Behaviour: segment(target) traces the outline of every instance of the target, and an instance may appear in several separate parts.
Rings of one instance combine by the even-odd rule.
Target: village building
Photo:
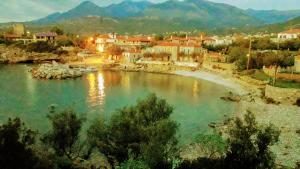
[[[177,37],[171,36],[168,40],[168,41],[173,43],[182,44],[191,43],[198,44],[200,45],[202,41],[201,37],[187,37],[189,36],[183,37]]]
[[[22,39],[22,38],[25,33],[25,28],[23,24],[16,24],[12,25],[12,30],[8,33],[6,33],[3,35],[6,40],[17,41],[20,39]]]
[[[22,36],[21,35],[11,34],[5,34],[3,35],[4,39],[12,41],[17,41],[17,40],[22,38]]]
[[[144,36],[136,37],[120,36],[121,37],[117,37],[117,40],[116,45],[122,46],[125,47],[137,46],[140,47],[149,45],[152,41],[153,41],[151,37],[142,37]]]
[[[192,62],[196,62],[198,61],[200,56],[199,55],[204,52],[203,48],[200,45],[192,43],[181,44],[177,43],[167,42],[160,42],[160,43],[154,46],[153,48],[153,52],[156,54],[168,54],[165,56],[169,57],[166,59],[169,61],[177,61]]]
[[[33,38],[35,42],[40,41],[45,41],[54,42],[56,40],[57,34],[52,32],[46,32],[44,33],[37,33],[33,35]]]
[[[284,40],[288,40],[295,39],[300,37],[300,29],[292,29],[282,32],[278,33],[278,39],[284,41]]]
[[[153,52],[156,54],[166,54],[167,60],[170,61],[177,61],[179,50],[179,44],[170,42],[162,42],[158,44],[153,47]]]
[[[101,53],[105,52],[107,49],[109,47],[117,42],[117,35],[116,33],[113,33],[109,34],[105,34],[97,36],[95,40],[97,50]]]
[[[212,37],[207,37],[203,38],[203,44],[204,44],[208,46],[216,46],[229,45],[233,43],[233,38],[229,37],[221,37],[216,36]]]
[[[122,54],[123,58],[124,61],[129,63],[133,63],[137,61],[143,57],[143,55],[141,51],[139,50],[132,50],[128,51],[124,51]]]

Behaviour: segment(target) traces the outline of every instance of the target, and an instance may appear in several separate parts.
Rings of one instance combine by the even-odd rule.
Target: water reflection
[[[100,106],[101,108],[104,103],[105,99],[105,91],[104,78],[102,73],[91,73],[87,75],[87,78],[89,86],[88,97],[88,101],[91,105],[93,107]]]
[[[102,73],[98,73],[98,88],[99,100],[99,104],[102,105],[104,104],[105,96],[105,91],[104,78]]]

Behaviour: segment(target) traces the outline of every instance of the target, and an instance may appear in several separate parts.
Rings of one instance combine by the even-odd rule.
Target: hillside
[[[179,31],[187,31],[191,32],[202,31],[218,34],[240,32],[255,32],[259,31],[263,32],[266,30],[274,32],[283,30],[286,27],[297,25],[297,19],[292,19],[286,23],[267,25],[265,24],[287,20],[298,15],[300,11],[275,11],[243,10],[233,6],[222,3],[215,3],[205,0],[171,0],[154,4],[147,1],[135,1],[127,0],[120,3],[111,5],[104,7],[100,7],[89,1],[83,2],[74,8],[64,12],[58,12],[41,19],[24,23],[32,32],[47,31],[53,26],[57,25],[65,30],[65,32],[70,32],[76,34],[85,34],[113,32],[134,34],[137,33],[161,33]],[[0,27],[6,27],[12,23],[2,23]]]
[[[258,25],[263,23],[258,20],[245,14],[246,13],[242,10],[233,6],[221,3],[214,3],[209,1],[203,0],[189,0],[181,1],[171,0],[163,3],[157,4],[152,6],[148,8],[143,12],[143,16],[161,18],[172,20],[183,20],[193,22],[200,25],[205,25],[209,27],[232,27],[244,25]]]
[[[32,24],[42,24],[46,26],[50,24],[58,24],[62,25],[66,24],[66,28],[68,29],[68,25],[72,26],[76,25],[69,23],[79,23],[76,26],[90,26],[85,24],[84,18],[92,17],[110,18],[118,23],[109,23],[102,25],[98,25],[102,19],[98,19],[93,25],[108,30],[114,29],[123,32],[149,32],[147,25],[153,29],[152,32],[161,32],[177,30],[188,30],[210,28],[215,28],[236,27],[244,25],[258,25],[263,23],[258,20],[245,14],[243,10],[226,4],[216,3],[204,0],[188,0],[182,1],[174,0],[170,0],[162,3],[154,4],[147,1],[125,1],[118,4],[113,4],[106,7],[100,7],[89,1],[84,2],[69,11],[62,13],[55,13],[44,18],[29,23]],[[219,20],[221,16],[223,20]]]
[[[300,16],[300,10],[289,10],[285,11],[273,10],[258,10],[248,9],[247,11],[246,9],[246,14],[247,14],[256,18],[268,24],[271,24],[285,22],[292,19],[296,18]]]
[[[296,18],[283,23],[268,25],[269,26],[260,27],[259,30],[265,30],[271,32],[278,32],[289,29],[294,28],[300,28],[300,17],[298,17]]]

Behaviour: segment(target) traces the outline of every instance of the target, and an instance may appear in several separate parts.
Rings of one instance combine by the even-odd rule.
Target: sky
[[[44,17],[52,13],[66,11],[76,6],[86,0],[0,0],[0,22],[23,21],[28,21]],[[263,9],[267,10],[271,9],[284,10],[300,9],[300,0],[210,0],[210,1],[230,4],[238,7],[244,9],[252,8],[253,9]],[[118,3],[123,0],[89,0],[100,6],[106,6],[112,3]],[[155,3],[162,2],[166,0],[148,0]]]

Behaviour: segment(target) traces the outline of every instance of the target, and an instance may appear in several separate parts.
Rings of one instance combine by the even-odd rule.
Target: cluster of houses
[[[122,59],[128,62],[135,62],[140,60],[149,61],[164,61],[194,63],[198,63],[202,62],[204,57],[208,57],[212,56],[212,60],[223,60],[221,55],[217,55],[214,53],[210,53],[205,49],[203,48],[203,44],[212,45],[214,46],[231,44],[234,40],[227,38],[222,39],[217,37],[203,38],[203,36],[191,36],[179,37],[171,36],[162,40],[155,40],[155,38],[151,36],[122,36],[115,33],[111,33],[109,34],[99,35],[91,39],[95,39],[95,44],[98,52],[113,58],[111,50],[112,48],[116,48],[120,49],[122,53],[118,54],[122,56],[117,58]]]
[[[24,44],[34,42],[40,41],[44,41],[55,42],[56,38],[57,38],[57,34],[52,32],[34,33],[36,34],[31,35],[29,31],[26,31],[25,26],[22,24],[15,24],[12,26],[12,30],[9,32],[4,34],[3,37],[8,40],[15,41],[23,41]]]
[[[226,57],[220,53],[213,52],[209,51],[202,46],[211,46],[230,45],[238,38],[234,36],[227,36],[223,37],[215,36],[208,37],[201,34],[198,36],[191,36],[179,37],[170,35],[170,36],[162,40],[158,40],[153,36],[147,36],[141,35],[135,36],[119,35],[115,33],[110,33],[108,34],[103,34],[92,37],[90,40],[97,50],[100,55],[112,60],[122,61],[131,63],[139,61],[154,62],[164,61],[168,62],[187,63],[197,63],[197,65],[205,61],[222,63],[226,62]],[[24,24],[13,24],[11,32],[3,34],[5,39],[16,41],[22,41],[26,44],[27,43],[41,41],[55,42],[61,38],[55,33],[51,32],[30,34],[30,32],[26,30]],[[278,42],[300,38],[300,29],[291,29],[278,33],[276,40]],[[295,58],[295,66],[300,73],[300,56]],[[253,37],[265,37],[263,35],[258,34]],[[243,37],[247,39],[247,35]],[[270,34],[266,35],[270,37]]]

